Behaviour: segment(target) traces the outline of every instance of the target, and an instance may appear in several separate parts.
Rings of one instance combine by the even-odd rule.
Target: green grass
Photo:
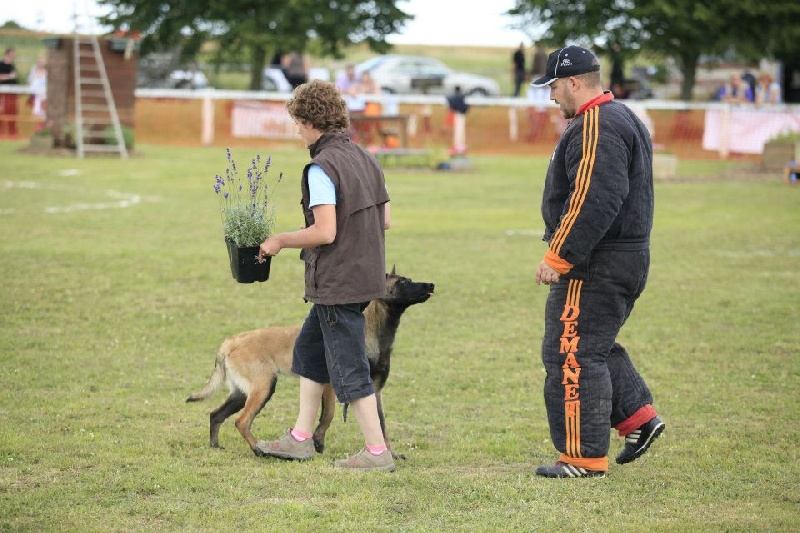
[[[223,394],[198,405],[183,403],[210,376],[217,347],[226,336],[254,327],[300,323],[309,308],[302,300],[302,265],[295,250],[286,250],[273,260],[269,282],[238,286],[230,276],[212,177],[226,166],[224,149],[141,146],[132,160],[52,158],[19,153],[20,143],[0,143],[4,179],[0,188],[0,417],[0,531],[323,531],[788,531],[797,528],[800,346],[797,324],[800,320],[800,191],[774,179],[708,179],[658,183],[651,274],[648,288],[620,336],[649,384],[668,429],[646,455],[630,465],[614,466],[604,480],[548,480],[534,477],[534,466],[554,461],[542,398],[543,371],[539,356],[546,288],[533,285],[534,271],[544,250],[538,208],[546,157],[475,157],[473,173],[387,172],[394,222],[387,236],[387,265],[414,279],[436,282],[435,298],[408,310],[398,333],[391,378],[383,396],[395,449],[409,457],[394,474],[358,475],[334,471],[329,461],[357,450],[361,442],[355,421],[334,421],[324,455],[306,464],[287,463],[254,457],[229,419],[220,432],[224,450],[208,449],[208,413],[222,402]],[[257,152],[274,157],[271,171],[287,174],[276,195],[278,229],[294,229],[302,223],[297,176],[308,154],[301,150],[236,148],[233,155],[242,162]],[[298,383],[287,377],[253,426],[258,438],[272,438],[295,421]],[[84,209],[119,201],[119,192],[138,196],[139,202],[127,208]],[[616,454],[623,442],[614,435],[611,453]]]

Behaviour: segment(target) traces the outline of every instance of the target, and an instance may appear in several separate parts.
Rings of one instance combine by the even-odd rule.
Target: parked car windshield
[[[359,73],[363,71],[370,71],[385,60],[387,56],[376,56],[376,57],[366,60],[358,65],[355,72]]]
[[[356,67],[357,72],[368,70],[383,92],[390,93],[409,93],[450,94],[459,86],[465,95],[497,96],[501,93],[497,81],[484,76],[454,71],[437,59],[417,56],[387,55],[374,57],[363,62]]]

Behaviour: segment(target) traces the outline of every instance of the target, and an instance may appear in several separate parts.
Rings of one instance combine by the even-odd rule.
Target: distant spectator
[[[17,135],[17,125],[16,116],[18,112],[17,99],[17,94],[8,94],[0,93],[0,115],[6,116],[0,120],[0,134],[2,134],[4,127],[7,128],[9,135],[13,137]],[[6,49],[2,60],[0,60],[0,84],[9,85],[19,84],[19,82],[14,61],[16,53],[15,48],[11,47]]]
[[[512,78],[514,86],[514,90],[513,97],[519,97],[520,95],[521,87],[525,80],[525,47],[524,43],[520,43],[519,47],[512,55]]]
[[[754,97],[748,84],[744,82],[740,76],[734,74],[730,76],[729,82],[722,87],[719,92],[719,99],[721,102],[732,103],[745,103],[754,101]]]
[[[47,83],[47,74],[46,61],[45,57],[40,56],[29,73],[28,82],[31,92],[30,99],[32,103],[32,114],[40,120],[40,127],[43,125],[46,115]]]
[[[364,94],[361,89],[360,80],[357,80],[353,83],[349,84],[348,88],[343,93],[347,108],[351,116],[358,114],[363,114],[366,108],[366,99],[364,98]]]
[[[610,85],[613,93],[613,87],[617,85],[624,90],[625,82],[624,63],[624,59],[621,52],[621,48],[619,44],[613,44],[609,53],[611,60]],[[617,97],[616,92],[614,97]]]
[[[766,72],[762,72],[759,76],[755,91],[755,100],[756,104],[778,104],[782,102],[781,87],[777,82],[774,82],[772,76]]]
[[[365,70],[361,74],[357,82],[352,84],[344,97],[351,117],[351,121],[349,134],[354,141],[365,146],[373,146],[376,141],[376,134],[379,129],[379,124],[371,120],[357,120],[360,115],[379,115],[381,111],[380,102],[368,100],[365,96],[380,94],[380,88],[369,72]]]
[[[309,70],[309,62],[307,57],[295,51],[283,56],[282,62],[284,74],[293,89],[302,84],[308,82]]]
[[[628,99],[630,92],[625,88],[624,83],[616,82],[611,85],[610,89],[616,100],[617,99]]]
[[[536,43],[532,61],[530,73],[531,74],[530,79],[537,79],[545,74],[547,59],[547,53],[539,43]]]
[[[380,88],[372,77],[369,71],[363,71],[357,80],[349,85],[348,89],[344,93],[346,103],[351,114],[356,113],[365,113],[375,114],[375,106],[369,106],[365,95],[380,94]],[[377,102],[368,102],[373,104]]]
[[[751,94],[755,95],[756,84],[757,82],[756,77],[746,68],[741,76],[742,80],[748,84],[751,90]]]
[[[354,64],[347,64],[344,70],[336,77],[335,84],[342,94],[347,94],[358,81]]]
[[[528,131],[526,137],[529,142],[536,142],[547,127],[548,122],[564,122],[559,115],[553,115],[548,107],[550,100],[550,91],[548,86],[536,87],[531,84],[528,88],[527,95],[527,99],[534,106],[528,109]],[[538,43],[536,43],[531,65],[530,76],[531,80],[535,80],[540,78],[545,75],[548,57],[546,50]],[[557,129],[560,125],[556,125]]]
[[[358,82],[355,86],[357,92],[363,95],[379,95],[381,91],[380,87],[371,75],[369,71],[365,70],[361,74]],[[371,100],[366,100],[364,112],[368,115],[378,115],[381,111],[381,106],[379,101]]]
[[[547,108],[550,101],[550,90],[548,86],[536,87],[532,85],[528,87],[527,96],[527,100],[533,105],[527,110],[528,120],[528,132],[526,137],[529,142],[536,142],[547,126],[550,119],[550,110]],[[545,74],[543,65],[540,75],[532,71],[532,79],[537,79]]]
[[[282,68],[282,64],[284,53],[279,49],[277,49],[274,54],[272,58],[269,66],[272,68],[276,68],[280,69]]]

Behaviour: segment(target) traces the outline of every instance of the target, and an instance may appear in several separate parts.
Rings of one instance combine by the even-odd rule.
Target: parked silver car
[[[367,70],[384,93],[399,94],[419,93],[428,94],[451,94],[457,85],[465,95],[496,96],[500,94],[499,84],[491,78],[454,71],[440,61],[426,57],[398,55],[383,55],[366,60],[355,67],[357,73]]]

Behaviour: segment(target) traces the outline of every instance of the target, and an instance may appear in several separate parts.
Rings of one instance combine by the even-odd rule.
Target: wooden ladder
[[[75,121],[75,139],[78,158],[84,158],[86,153],[117,153],[122,159],[127,159],[128,155],[115,103],[102,56],[98,39],[96,35],[82,36],[76,32],[74,39]],[[110,126],[117,144],[109,144],[105,143]]]

